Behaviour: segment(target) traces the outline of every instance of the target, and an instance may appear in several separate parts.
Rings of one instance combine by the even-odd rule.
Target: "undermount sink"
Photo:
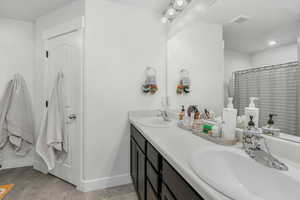
[[[151,127],[164,128],[170,127],[174,125],[175,123],[175,121],[174,120],[166,121],[161,117],[143,117],[145,118],[138,119],[137,122],[142,125],[145,126]]]
[[[264,166],[252,159],[241,149],[230,147],[217,147],[215,148],[209,148],[194,153],[190,161],[190,164],[194,172],[205,182],[213,188],[231,199],[238,200],[281,200],[285,199],[292,200],[300,200],[300,170],[289,165],[289,171],[281,171]]]

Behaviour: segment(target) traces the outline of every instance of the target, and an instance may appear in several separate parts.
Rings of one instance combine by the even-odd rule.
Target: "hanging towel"
[[[34,140],[34,118],[32,109],[32,105],[30,95],[24,79],[20,74],[16,74],[13,79],[9,82],[4,94],[1,104],[0,113],[0,148],[2,149],[8,141],[12,145],[17,155],[21,156],[25,156],[29,151],[31,151]]]
[[[68,150],[68,142],[66,126],[66,115],[65,110],[66,106],[65,102],[66,102],[65,90],[64,81],[64,76],[62,72],[59,72],[52,92],[48,107],[49,108],[45,109],[40,129],[40,132],[37,140],[36,151],[42,158],[45,162],[47,166],[49,171],[55,168],[56,162],[62,162],[66,158]]]

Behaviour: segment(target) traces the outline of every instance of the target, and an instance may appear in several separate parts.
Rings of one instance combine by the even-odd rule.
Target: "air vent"
[[[234,23],[238,24],[245,23],[245,22],[250,20],[251,17],[249,16],[241,15],[239,16],[238,16],[231,20],[230,23]]]

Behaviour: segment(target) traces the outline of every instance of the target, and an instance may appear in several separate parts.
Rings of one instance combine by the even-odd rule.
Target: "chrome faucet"
[[[163,118],[163,120],[169,122],[167,121],[171,121],[170,117],[169,116],[169,115],[166,110],[158,110],[159,112],[158,116]]]
[[[243,141],[243,147],[245,151],[251,158],[264,165],[268,167],[280,170],[287,171],[288,167],[283,163],[274,157],[271,153],[267,144],[265,137],[262,136],[262,132],[258,129],[253,126],[249,126],[247,130],[245,130],[243,134],[243,138],[242,143]]]

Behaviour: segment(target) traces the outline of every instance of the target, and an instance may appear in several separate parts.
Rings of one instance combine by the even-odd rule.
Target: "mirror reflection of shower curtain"
[[[281,129],[281,132],[300,136],[299,132],[297,131],[298,125],[298,87],[298,79],[299,69],[298,62],[293,62],[284,64],[246,70],[240,71],[234,73],[234,103],[239,115],[244,115],[244,108],[249,105],[249,97],[258,97],[259,99],[256,104],[260,110],[259,126],[261,127],[266,125],[270,114],[279,114],[275,119],[275,126]]]

